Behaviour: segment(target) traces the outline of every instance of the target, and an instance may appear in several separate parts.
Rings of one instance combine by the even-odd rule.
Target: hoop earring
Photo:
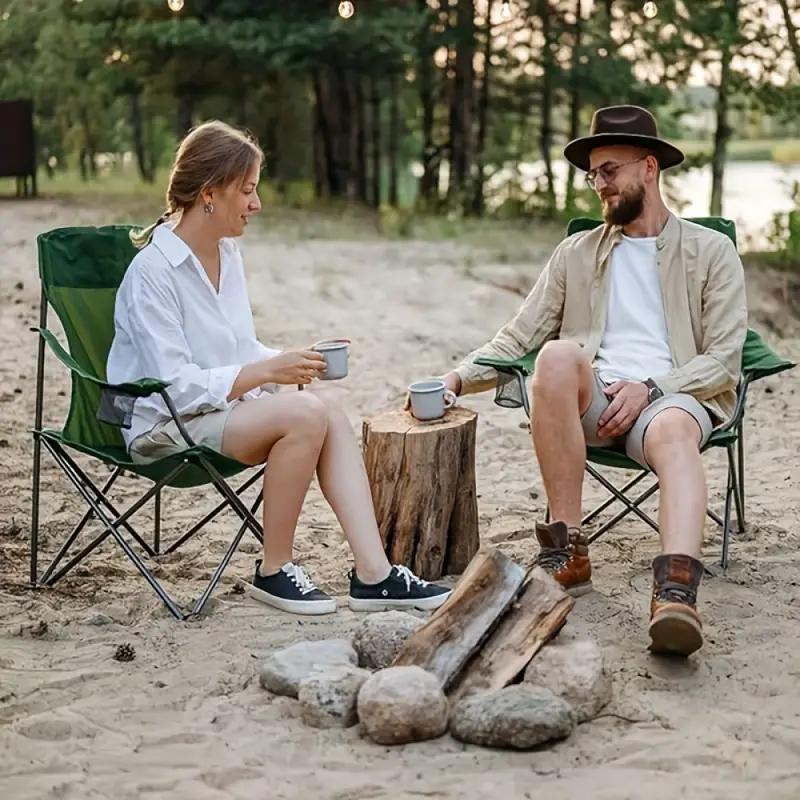
[[[209,214],[213,213],[214,209],[214,208],[213,204],[209,203],[204,205],[204,213]]]

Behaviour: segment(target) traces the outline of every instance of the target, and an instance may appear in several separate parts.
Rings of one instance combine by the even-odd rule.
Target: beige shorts
[[[671,408],[679,408],[685,411],[695,419],[701,431],[700,448],[706,443],[713,430],[713,423],[708,411],[692,396],[685,394],[666,395],[656,400],[644,409],[632,427],[623,436],[612,439],[598,439],[597,434],[598,422],[600,417],[609,405],[612,399],[605,395],[604,390],[609,384],[604,384],[595,371],[595,385],[593,397],[589,407],[581,418],[582,426],[587,446],[596,447],[609,447],[623,452],[630,458],[645,468],[650,468],[646,461],[644,453],[644,437],[649,424],[661,411]]]
[[[156,424],[154,428],[134,439],[129,448],[131,459],[137,463],[147,463],[187,450],[188,446],[173,419]],[[183,418],[182,422],[188,434],[198,446],[203,446],[222,454],[223,433],[229,415],[234,405],[225,410],[218,410]]]

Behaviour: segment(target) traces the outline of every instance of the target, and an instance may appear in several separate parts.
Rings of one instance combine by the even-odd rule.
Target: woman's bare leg
[[[293,540],[305,497],[316,470],[328,428],[328,408],[322,401],[309,392],[294,394],[288,392],[267,396],[239,404],[231,412],[225,427],[222,446],[223,453],[243,463],[256,465],[267,461],[263,486],[263,518],[264,552],[261,574],[266,575],[276,572],[287,562],[292,560]]]
[[[357,575],[365,583],[376,583],[382,581],[390,574],[391,566],[383,549],[377,524],[371,492],[362,455],[353,426],[338,402],[323,390],[315,395],[325,402],[328,410],[327,421],[327,431],[318,462],[317,473],[321,490],[337,517],[353,553]]]

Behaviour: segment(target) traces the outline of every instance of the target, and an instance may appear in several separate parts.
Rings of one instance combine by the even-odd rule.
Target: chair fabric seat
[[[236,461],[208,448],[200,446],[177,453],[147,464],[142,464],[132,461],[126,448],[115,445],[99,445],[90,447],[66,438],[62,430],[46,428],[41,431],[42,437],[116,467],[121,467],[128,471],[155,482],[165,477],[183,462],[188,461],[187,467],[165,486],[182,489],[208,485],[211,481],[209,475],[200,464],[198,457],[202,455],[226,479],[253,467]]]

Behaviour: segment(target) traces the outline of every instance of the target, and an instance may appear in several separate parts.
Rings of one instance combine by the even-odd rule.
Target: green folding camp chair
[[[727,452],[728,472],[723,517],[710,508],[706,512],[724,531],[719,565],[724,571],[728,565],[730,537],[732,533],[732,511],[735,507],[738,532],[743,532],[745,524],[745,471],[743,426],[748,387],[753,381],[791,369],[795,364],[776,355],[754,330],[750,329],[747,334],[742,357],[741,376],[737,391],[737,401],[732,418],[725,426],[715,429],[703,450],[724,447]],[[588,525],[615,502],[624,507],[589,536],[592,543],[632,512],[658,533],[658,524],[639,507],[659,489],[658,480],[631,499],[628,493],[652,473],[622,453],[608,448],[587,447],[586,472],[612,495],[584,517],[581,524]],[[530,404],[525,382],[534,372],[537,350],[513,361],[488,358],[477,358],[475,364],[493,367],[499,373],[494,403],[507,408],[523,408],[530,418]],[[736,244],[735,224],[730,220],[714,217],[688,218],[693,222],[724,233]],[[634,471],[635,475],[622,486],[617,487],[595,468],[593,464],[614,468]],[[603,224],[598,220],[581,217],[570,220],[567,230],[568,236]]]
[[[129,384],[111,385],[105,380],[107,356],[114,336],[114,306],[117,289],[136,251],[129,238],[130,226],[70,227],[53,230],[37,237],[41,291],[39,335],[33,446],[33,476],[31,538],[31,583],[35,586],[51,585],[63,577],[111,535],[175,617],[185,619],[200,612],[213,591],[247,530],[262,542],[262,528],[254,516],[262,501],[261,490],[249,510],[240,496],[262,476],[263,465],[234,491],[225,480],[252,468],[192,442],[179,420],[165,382],[146,378]],[[243,521],[203,593],[189,612],[170,597],[131,545],[135,542],[151,559],[161,553],[161,493],[167,486],[179,489],[211,484],[223,500],[207,515],[163,551],[165,555],[176,551],[224,509],[231,507]],[[41,448],[45,447],[89,506],[40,578],[38,569]],[[129,458],[120,429],[128,425],[135,398],[160,394],[187,442],[187,451],[145,465],[136,464]],[[71,373],[71,398],[67,417],[62,429],[42,428],[46,344]],[[152,484],[137,501],[120,514],[108,494],[117,479],[126,472],[148,479]],[[70,450],[90,456],[113,469],[110,476],[99,489],[73,458]],[[152,546],[132,527],[129,519],[153,498],[155,521]],[[95,517],[105,530],[60,566],[87,523]],[[47,327],[48,304],[56,312],[66,335],[69,353]]]

